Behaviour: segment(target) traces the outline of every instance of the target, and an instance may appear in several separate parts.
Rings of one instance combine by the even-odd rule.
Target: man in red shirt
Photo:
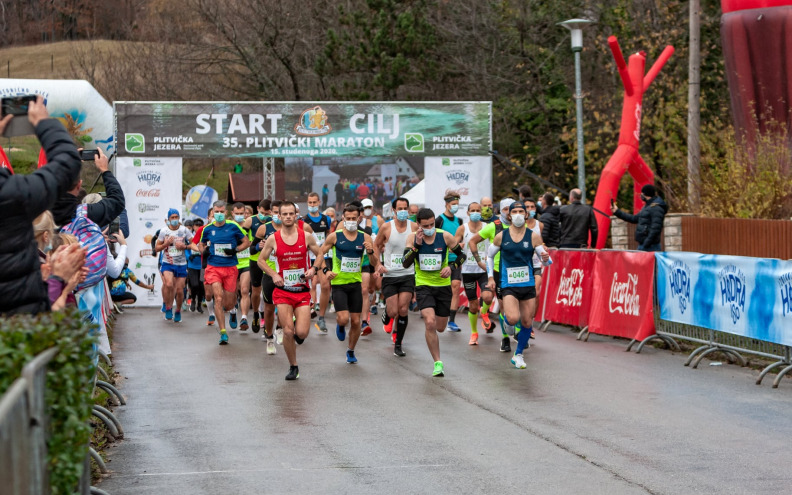
[[[361,182],[361,183],[356,190],[358,198],[358,199],[362,200],[363,199],[369,198],[370,194],[370,190],[368,186],[367,186],[365,182]]]

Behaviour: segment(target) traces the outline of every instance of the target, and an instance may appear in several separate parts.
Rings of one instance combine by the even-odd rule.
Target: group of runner
[[[505,199],[500,203],[500,216],[495,216],[491,198],[468,204],[468,222],[456,217],[460,197],[452,192],[444,196],[445,210],[438,216],[429,208],[419,208],[402,197],[392,200],[394,218],[387,222],[374,213],[372,200],[354,201],[344,206],[338,221],[334,210],[319,212],[320,195],[312,192],[307,199],[308,213],[301,217],[295,202],[262,200],[255,215],[245,212],[245,205],[236,202],[230,209],[233,218],[227,219],[228,205],[222,201],[214,202],[207,225],[188,228],[180,223],[178,210],[168,211],[167,227],[159,232],[154,251],[162,252],[163,308],[165,319],[180,322],[187,266],[196,257],[203,259],[203,279],[209,326],[218,325],[220,345],[229,344],[225,313],[229,312],[228,327],[248,330],[248,311],[253,310],[252,331],[261,331],[269,354],[276,354],[275,342],[282,344],[290,365],[286,380],[298,379],[297,348],[308,336],[313,318],[319,332],[328,333],[325,317],[331,299],[336,312],[336,338],[347,343],[346,362],[357,363],[356,346],[360,336],[371,333],[369,314],[374,295],[381,291],[383,329],[392,336],[394,356],[405,357],[402,347],[411,306],[416,306],[424,322],[425,339],[434,363],[433,376],[444,377],[438,333],[461,330],[453,319],[458,311],[460,290],[464,286],[471,330],[470,345],[478,345],[478,319],[488,334],[498,326],[490,317],[490,310],[497,298],[502,335],[501,352],[511,352],[511,336],[517,341],[511,361],[516,368],[526,368],[523,353],[531,336],[542,264],[551,262],[542,242],[542,224],[535,219],[536,202]],[[195,306],[195,288],[191,279],[192,310]]]

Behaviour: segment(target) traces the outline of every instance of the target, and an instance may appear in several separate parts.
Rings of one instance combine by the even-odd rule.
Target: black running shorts
[[[463,273],[462,277],[465,293],[469,301],[470,300],[478,299],[477,286],[481,289],[482,292],[490,290],[487,287],[488,279],[487,274],[482,272],[483,273]]]
[[[535,287],[503,287],[502,290],[503,297],[509,296],[513,296],[519,301],[534,299],[536,298],[536,292]]]
[[[451,309],[452,290],[450,286],[435,287],[429,286],[416,286],[416,298],[419,310],[433,308],[436,316],[443,317],[449,317]]]
[[[267,304],[273,304],[273,292],[276,287],[271,277],[265,274],[264,274],[262,278],[262,295],[263,301]]]
[[[382,277],[382,284],[381,289],[383,298],[386,300],[395,295],[402,293],[413,293],[415,289],[415,280],[414,275],[404,275],[406,276],[394,277]]]
[[[344,311],[348,311],[352,313],[361,313],[363,305],[362,287],[360,282],[337,285],[332,285],[332,298],[334,307],[337,312]]]
[[[262,287],[263,270],[261,269],[256,261],[251,260],[250,266],[250,270],[251,282],[252,287]]]

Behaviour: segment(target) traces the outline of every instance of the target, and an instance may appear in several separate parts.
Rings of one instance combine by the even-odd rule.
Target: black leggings
[[[200,301],[205,300],[205,290],[204,285],[201,281],[201,270],[195,269],[188,269],[188,275],[187,280],[190,293],[192,298],[199,298],[196,300]]]

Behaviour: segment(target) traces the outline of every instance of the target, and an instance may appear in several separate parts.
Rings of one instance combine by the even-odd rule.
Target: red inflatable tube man
[[[654,184],[654,173],[639,155],[639,143],[641,123],[642,99],[644,94],[675,50],[671,45],[667,46],[650,70],[644,75],[646,56],[645,52],[636,53],[629,57],[629,65],[625,61],[616,37],[611,36],[608,41],[625,89],[621,124],[618,147],[607,163],[600,178],[594,203],[599,232],[596,248],[601,249],[605,247],[610,227],[610,204],[617,196],[620,181],[627,171],[634,180],[634,212],[639,211],[643,206],[640,196],[641,189],[645,184]]]

